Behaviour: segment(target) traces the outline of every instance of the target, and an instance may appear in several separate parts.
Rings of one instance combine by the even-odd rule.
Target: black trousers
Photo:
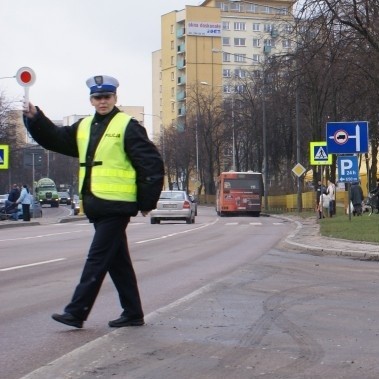
[[[23,216],[23,221],[30,221],[30,204],[22,204]]]
[[[109,273],[114,284],[118,292],[120,303],[123,310],[123,315],[132,318],[140,318],[144,317],[136,277],[128,249],[126,233],[126,228],[130,220],[130,217],[112,216],[94,222],[95,233],[81,277],[80,281],[76,288],[71,301],[65,308],[65,311],[82,320],[86,320],[93,306],[107,272]]]

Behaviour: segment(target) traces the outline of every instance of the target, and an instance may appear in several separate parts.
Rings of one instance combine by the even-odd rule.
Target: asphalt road
[[[2,309],[0,313],[1,352],[0,356],[1,378],[15,379],[35,370],[24,378],[121,378],[177,379],[196,378],[276,378],[324,378],[370,379],[379,377],[377,358],[379,352],[377,318],[378,267],[376,262],[359,261],[340,257],[324,257],[287,251],[278,243],[295,229],[290,221],[270,217],[250,218],[245,217],[217,218],[212,208],[200,208],[196,224],[170,223],[150,226],[148,218],[136,217],[128,228],[129,242],[138,277],[148,325],[141,328],[122,328],[111,333],[106,322],[121,313],[113,286],[107,279],[84,330],[74,330],[50,320],[50,314],[61,310],[68,300],[77,281],[92,234],[92,226],[84,221],[9,229],[0,231],[0,248],[1,260],[0,277]]]

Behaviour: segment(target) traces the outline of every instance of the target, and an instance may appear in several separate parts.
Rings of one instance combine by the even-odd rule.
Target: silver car
[[[185,191],[162,191],[159,200],[157,204],[157,208],[150,212],[151,218],[151,224],[159,224],[161,220],[184,220],[188,224],[195,223],[195,203],[191,201],[188,195]]]

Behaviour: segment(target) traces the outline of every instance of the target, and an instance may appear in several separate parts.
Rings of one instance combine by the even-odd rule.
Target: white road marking
[[[217,219],[211,223],[202,225],[202,226],[191,229],[188,229],[180,232],[174,233],[169,234],[165,235],[150,239],[135,242],[136,244],[140,244],[155,241],[160,240],[187,233],[199,230],[212,225],[218,222],[218,219]]]
[[[251,222],[250,225],[256,226],[260,226],[263,224],[260,222]]]
[[[55,233],[45,234],[33,236],[25,237],[21,237],[5,239],[1,239],[0,242],[10,241],[21,240],[26,240],[40,238],[55,236],[68,234],[77,233],[81,233],[84,231],[82,230],[76,230],[74,231],[58,233]]]
[[[15,270],[23,268],[31,267],[41,265],[57,262],[62,261],[67,259],[65,258],[61,258],[57,259],[38,262],[24,265],[16,266],[0,269],[1,272]]]

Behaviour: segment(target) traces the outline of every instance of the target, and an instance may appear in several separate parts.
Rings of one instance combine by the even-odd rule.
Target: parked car
[[[196,203],[193,203],[185,191],[162,191],[159,199],[157,204],[157,208],[151,211],[150,215],[151,217],[151,224],[159,224],[161,220],[184,220],[188,224],[195,223],[195,207]]]
[[[80,212],[80,200],[78,195],[74,195],[71,204],[71,209],[73,210],[73,214],[76,215],[78,215]]]
[[[5,206],[5,202],[8,198],[9,194],[1,194],[0,197],[0,207],[1,207]]]
[[[71,198],[68,192],[58,192],[59,202],[59,204],[65,204],[70,205],[71,203]]]

